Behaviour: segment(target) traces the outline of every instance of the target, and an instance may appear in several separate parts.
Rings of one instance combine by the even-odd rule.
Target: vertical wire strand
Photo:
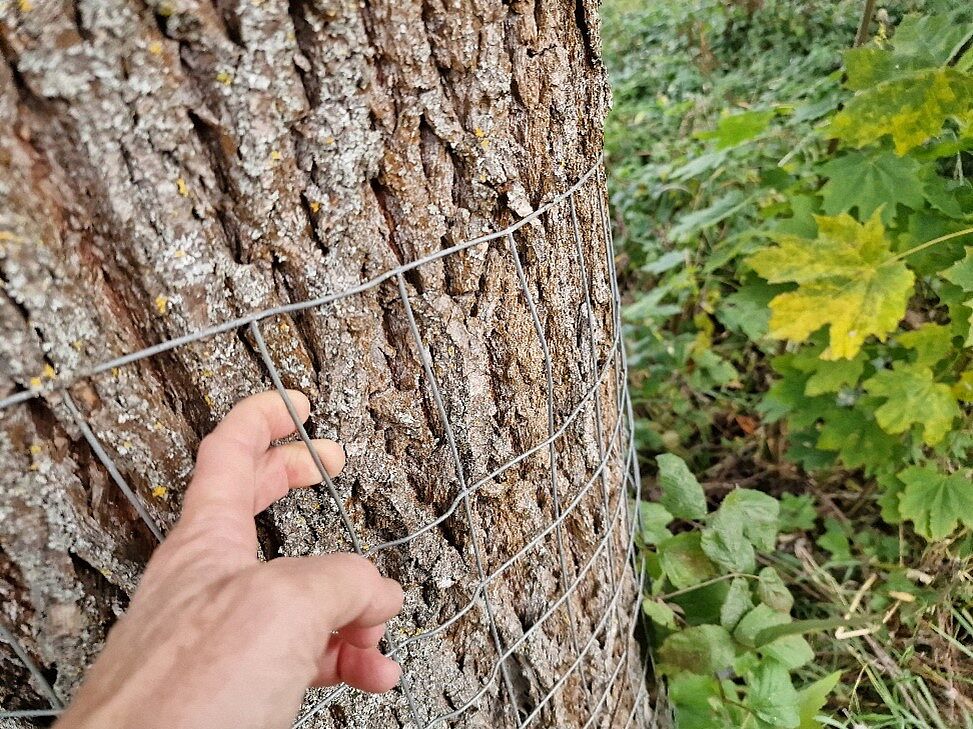
[[[400,273],[396,276],[400,299],[404,308],[407,323],[412,335],[439,417],[442,422],[461,492],[465,492],[467,488],[465,473],[457,448],[454,432],[446,410],[439,385],[433,369],[430,354],[425,346],[420,332],[416,323],[404,276]],[[485,582],[485,572],[482,551],[473,517],[473,508],[470,502],[470,498],[467,493],[463,498],[464,511],[471,538],[479,583],[476,590],[481,590],[490,630],[498,656],[503,654],[504,650],[494,612]],[[520,710],[508,667],[505,660],[501,665],[502,676],[509,698],[515,724],[519,720]]]
[[[508,233],[507,238],[508,245],[514,264],[521,290],[526,300],[533,326],[541,347],[543,357],[546,383],[546,404],[549,437],[555,432],[552,364],[547,339],[533,299],[512,233]],[[549,453],[552,499],[556,518],[560,517],[561,507],[558,487],[556,446],[552,439],[549,446]],[[566,588],[569,573],[563,535],[563,529],[559,527],[555,534],[560,565],[562,589]],[[569,598],[565,605],[575,653],[579,653],[580,647],[578,636],[577,621]],[[583,669],[580,674],[585,691],[590,696],[590,684]]]
[[[312,457],[314,464],[325,483],[340,515],[356,553],[360,556],[364,556],[360,541],[339,497],[332,481],[315,449],[291,399],[284,386],[256,321],[250,323],[250,331],[257,345],[260,355],[276,389],[282,398],[301,439]],[[410,687],[411,679],[403,655],[401,681],[402,691],[406,698],[412,719],[417,728],[423,726],[419,718],[418,708],[416,704]],[[393,652],[399,651],[395,640],[389,632],[384,638]]]
[[[141,519],[147,526],[158,542],[162,542],[165,537],[155,521],[121,474],[114,461],[101,444],[72,399],[66,390],[60,390],[61,399],[89,446],[124,496],[134,508]]]
[[[52,686],[12,632],[0,624],[0,639],[8,644],[37,683],[41,692],[49,702],[53,710],[59,711],[63,708],[63,704],[57,695]],[[30,716],[43,715],[50,715],[47,713],[35,715],[34,710],[28,710]],[[13,715],[17,712],[4,712],[4,715]],[[26,716],[22,712],[20,716]],[[49,710],[39,710],[45,712]]]
[[[588,350],[594,405],[594,416],[599,458],[604,459],[603,413],[600,394],[600,380],[595,341],[595,324],[592,306],[591,287],[583,248],[574,195],[568,196],[570,215],[583,291],[588,329]],[[602,471],[601,478],[603,503],[602,504],[603,516],[607,521],[610,508],[610,490],[606,473]],[[610,579],[610,587],[613,591],[615,585],[615,567],[613,550],[606,550]],[[616,603],[616,616],[620,628],[622,624],[621,608]],[[623,485],[618,498],[627,498]]]

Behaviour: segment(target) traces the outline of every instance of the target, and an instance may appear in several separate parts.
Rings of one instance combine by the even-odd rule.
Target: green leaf
[[[809,663],[814,660],[815,654],[807,640],[799,635],[790,635],[780,637],[762,646],[758,650],[761,655],[775,660],[789,670],[794,670]]]
[[[800,719],[799,729],[821,729],[822,725],[815,718],[825,707],[829,695],[837,685],[842,675],[841,671],[836,671],[801,689],[798,694],[798,700]]]
[[[741,618],[754,607],[747,578],[737,577],[731,581],[729,590],[720,611],[720,624],[729,631],[733,630]]]
[[[656,545],[673,535],[666,527],[675,518],[659,503],[643,501],[639,505],[639,514],[642,540],[647,545]]]
[[[750,648],[758,647],[758,636],[766,629],[792,622],[790,616],[775,610],[766,605],[761,603],[748,612],[739,622],[733,632],[733,637],[742,644]]]
[[[742,524],[744,533],[756,549],[767,552],[775,548],[779,524],[780,506],[778,501],[772,497],[759,491],[748,489],[734,489],[724,499],[720,508],[735,512]]]
[[[888,151],[880,150],[868,154],[854,151],[832,160],[822,165],[819,170],[829,180],[821,190],[824,200],[823,209],[829,216],[857,209],[859,219],[867,219],[881,207],[883,222],[888,225],[894,221],[897,204],[910,208],[921,208],[924,203],[924,186],[919,176],[922,166],[913,157],[899,157]]]
[[[881,370],[863,384],[869,394],[888,399],[875,412],[876,421],[887,433],[896,434],[906,432],[915,424],[923,425],[923,440],[930,446],[940,442],[951,429],[954,419],[961,414],[955,398],[949,386],[935,381],[932,370],[927,366],[896,362],[891,370]]]
[[[964,258],[954,264],[949,268],[942,272],[942,276],[947,280],[962,288],[964,291],[969,292],[973,291],[973,248],[966,246]]]
[[[660,543],[658,547],[658,554],[661,568],[673,586],[679,589],[688,588],[718,576],[719,572],[700,547],[700,534],[696,532],[686,532],[672,537]]]
[[[685,671],[702,675],[714,675],[730,667],[734,661],[736,650],[730,634],[721,626],[711,625],[700,625],[682,630],[667,637],[660,648],[658,655],[660,673],[672,675]]]
[[[668,698],[675,710],[676,726],[680,729],[739,729],[729,720],[720,690],[719,682],[714,677],[682,672],[668,680]]]
[[[913,522],[918,533],[930,540],[940,540],[950,535],[960,523],[973,529],[973,485],[968,479],[956,474],[948,475],[940,473],[933,468],[912,466],[899,473],[898,478],[906,485],[899,498],[899,510],[902,518]]]
[[[921,69],[909,75],[885,81],[856,95],[845,106],[833,119],[829,129],[830,135],[853,147],[863,147],[886,135],[891,135],[897,154],[903,155],[939,135],[946,120],[952,118],[969,121],[973,114],[973,78],[953,68]]]
[[[715,130],[699,133],[697,138],[715,140],[717,149],[727,149],[737,146],[758,136],[764,132],[775,115],[774,110],[754,110],[721,117]]]
[[[930,366],[940,361],[953,351],[952,332],[950,327],[932,323],[927,323],[914,330],[902,334],[898,336],[899,343],[916,352],[915,364],[925,366]]]
[[[856,385],[864,369],[865,363],[865,356],[860,352],[854,358],[845,360],[819,360],[814,373],[807,381],[805,388],[805,394],[809,396],[816,396],[821,394],[838,392],[844,387]]]
[[[843,526],[838,520],[832,517],[827,517],[824,522],[825,531],[816,541],[817,545],[829,553],[830,553],[833,559],[839,561],[846,561],[851,559],[850,543]]]
[[[669,236],[675,241],[687,241],[700,231],[716,224],[728,218],[750,202],[752,198],[735,189],[718,198],[705,208],[685,214],[679,220],[669,231]]]
[[[863,468],[870,474],[899,458],[898,452],[901,448],[898,437],[890,435],[880,428],[873,416],[874,409],[881,401],[875,398],[866,398],[858,401],[855,407],[849,408],[840,407],[831,409],[823,415],[816,447],[822,450],[837,452],[843,464],[849,468]]]
[[[769,303],[780,291],[780,287],[770,285],[756,278],[757,283],[746,285],[722,299],[717,310],[717,317],[722,324],[729,329],[741,332],[752,341],[758,341],[767,335],[770,317]]]
[[[656,623],[664,627],[671,629],[676,629],[676,614],[669,606],[662,602],[657,601],[647,596],[642,603],[643,612]]]
[[[759,574],[759,580],[757,588],[757,595],[761,602],[780,612],[789,613],[794,603],[794,598],[775,569],[769,566],[762,569]]]
[[[675,517],[683,519],[700,519],[706,516],[707,510],[705,495],[698,481],[681,458],[673,454],[660,454],[656,459],[659,471],[659,483],[661,490],[661,504]]]
[[[777,661],[767,657],[747,677],[748,690],[746,704],[757,717],[771,726],[780,729],[796,729],[800,723],[798,695],[791,682],[788,670]]]
[[[750,541],[744,534],[742,514],[731,508],[726,510],[722,505],[702,532],[701,545],[704,552],[713,562],[727,572],[752,572],[755,568],[755,551]]]
[[[814,528],[817,518],[817,511],[813,497],[809,494],[801,494],[783,493],[780,499],[780,531],[785,533],[801,531],[809,531]]]
[[[905,314],[906,305],[913,288],[914,276],[903,263],[894,258],[882,224],[877,213],[863,226],[846,213],[835,217],[816,217],[820,234],[813,240],[790,235],[778,235],[775,239],[777,245],[760,251],[749,259],[749,264],[762,276],[772,283],[795,282],[798,289],[776,296],[771,303],[770,337],[802,342],[823,325],[830,324],[830,346],[821,356],[827,360],[854,358],[870,334],[884,341]]]

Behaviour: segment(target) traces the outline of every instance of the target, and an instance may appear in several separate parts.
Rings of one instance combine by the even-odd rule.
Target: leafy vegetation
[[[867,3],[847,0],[660,0],[648,4],[610,0],[605,10],[605,39],[617,102],[607,130],[613,202],[627,303],[625,312],[641,453],[646,473],[657,473],[656,502],[643,505],[640,540],[653,584],[644,604],[655,658],[680,729],[720,727],[973,727],[973,436],[973,184],[973,5],[933,0]],[[865,7],[863,44],[852,48]]]

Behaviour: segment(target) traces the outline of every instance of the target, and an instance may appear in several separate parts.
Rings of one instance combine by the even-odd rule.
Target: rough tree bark
[[[0,278],[0,395],[71,380],[71,373],[131,351],[261,309],[349,288],[403,262],[507,225],[570,185],[599,158],[607,94],[595,0],[8,0],[0,5]],[[0,439],[0,623],[14,633],[63,698],[69,698],[115,617],[124,609],[155,541],[76,429],[56,390],[3,412]],[[337,486],[364,541],[373,544],[407,535],[449,507],[459,486],[393,281],[338,303],[260,323],[286,384],[310,393],[314,432],[347,443],[349,467]],[[503,239],[425,266],[407,276],[416,317],[432,355],[469,482],[547,438],[545,374],[540,348]],[[270,385],[245,329],[224,334],[71,384],[72,398],[155,520],[165,529],[174,521],[197,441],[238,398]],[[588,319],[568,211],[562,206],[517,239],[552,352],[556,419],[563,422],[589,384]],[[377,558],[380,568],[404,581],[408,598],[396,634],[410,634],[439,625],[467,603],[477,584],[470,531],[460,510],[440,527]],[[406,664],[422,723],[464,704],[497,659],[480,607],[443,634],[410,647]],[[473,498],[475,528],[491,572],[553,519],[546,450],[489,482]],[[488,588],[505,646],[521,636],[562,592],[554,535]],[[323,488],[294,493],[260,518],[262,551],[267,558],[348,548],[334,510]],[[615,619],[540,715],[545,726],[583,726],[630,639]],[[517,703],[528,712],[570,666],[576,655],[566,609],[561,608],[508,663]],[[593,300],[598,364],[608,367],[613,330],[595,181],[577,203]],[[622,566],[628,531],[621,518],[610,544],[611,560],[599,558],[570,602],[582,644],[606,611]],[[399,727],[412,723],[405,699],[347,696],[306,726]],[[556,444],[564,502],[588,480],[599,460],[592,408]],[[593,490],[564,523],[569,582],[578,574],[607,528],[600,490]],[[7,709],[41,708],[47,703],[6,644],[0,643],[0,705]],[[458,726],[511,726],[505,683],[498,679]],[[628,713],[638,679],[635,659],[628,661],[594,727]],[[602,389],[604,433],[616,426],[613,373]],[[605,472],[614,514],[621,474],[614,464]],[[635,591],[625,587],[618,613],[627,614]]]

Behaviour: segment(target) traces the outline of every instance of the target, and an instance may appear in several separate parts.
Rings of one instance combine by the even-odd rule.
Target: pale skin
[[[345,683],[368,692],[385,692],[398,683],[401,668],[377,649],[387,621],[401,609],[403,596],[399,583],[383,577],[369,561],[349,553],[258,561],[255,516],[292,489],[317,484],[321,479],[310,454],[301,442],[275,446],[271,444],[296,430],[279,393],[265,392],[241,401],[202,442],[180,520],[153,555],[128,610],[111,631],[103,651],[55,729],[283,729],[291,725],[307,687]],[[330,440],[314,440],[314,446],[328,472],[336,476],[344,466],[344,449]],[[287,391],[302,418],[309,416],[310,403],[301,392]]]

